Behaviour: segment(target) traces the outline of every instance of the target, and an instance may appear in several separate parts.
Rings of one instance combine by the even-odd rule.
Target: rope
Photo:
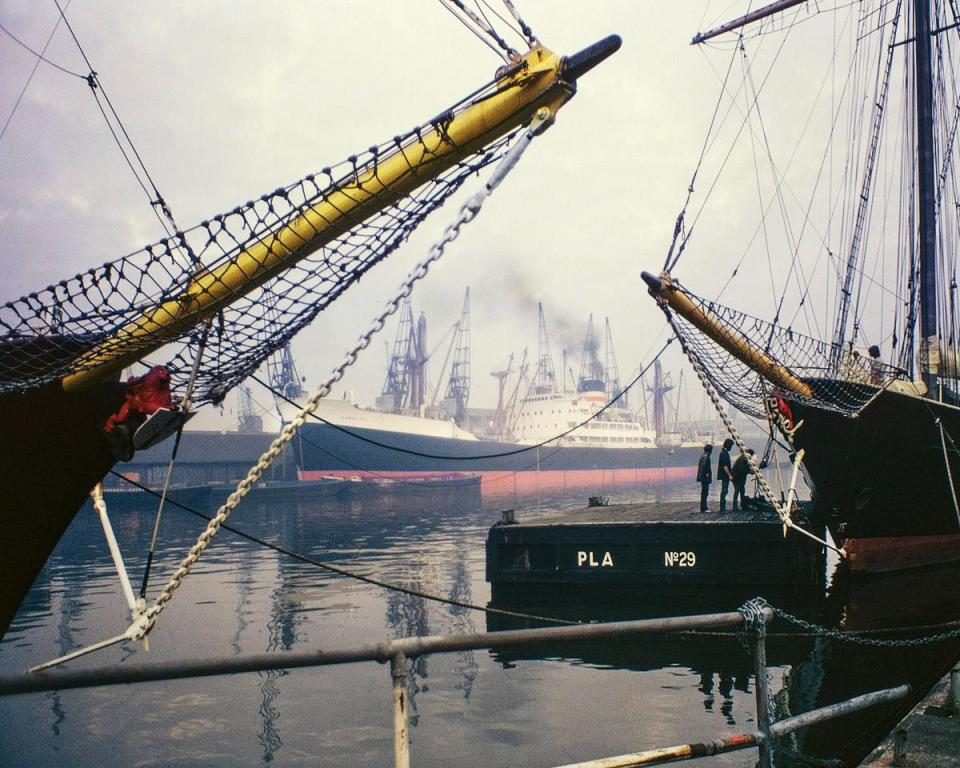
[[[179,423],[172,448],[165,479],[156,514],[144,573],[139,594],[140,598],[145,598],[159,531],[164,506],[167,496],[186,421],[186,416],[190,411],[192,397],[212,322],[212,318],[205,322],[187,385],[179,407],[184,417]]]
[[[25,94],[38,70],[41,61],[47,61],[43,56],[50,45],[60,23],[60,19],[58,18],[40,53],[36,54],[38,57],[19,94],[0,132],[0,140],[2,140],[10,124],[20,105]],[[68,1],[65,7],[69,7],[69,0]],[[32,49],[28,49],[33,53]]]
[[[960,505],[958,505],[958,501],[952,473],[950,466],[945,436],[945,430],[941,419],[937,418],[936,423],[938,427],[943,454],[945,468],[955,513],[960,525]]]
[[[43,52],[38,52],[21,40],[0,22],[0,29],[12,39],[16,43],[34,56],[39,61],[43,62],[68,75],[82,79],[87,79],[84,75],[64,67],[45,57]],[[43,50],[45,52],[46,48],[53,37],[49,38]],[[54,33],[59,24],[59,20],[54,29]]]
[[[476,13],[466,6],[462,0],[441,0],[444,4],[449,3],[454,6],[470,20],[475,26],[493,39],[497,45],[505,54],[506,60],[511,63],[518,61],[520,57],[517,51],[508,44],[501,35],[496,32],[491,25],[481,18]]]
[[[532,48],[540,45],[539,41],[529,26],[519,14],[512,0],[503,0],[503,2],[520,27],[521,30],[528,43]]]
[[[166,232],[170,234],[167,224],[160,217],[157,210],[161,212],[172,227],[174,232],[180,232],[172,213],[166,204],[129,134],[98,78],[98,76],[84,50],[58,1],[53,0],[64,23],[67,28],[88,68],[89,73],[85,78],[115,140],[124,158],[144,192],[146,193],[152,209]],[[101,104],[97,92],[98,88],[103,95],[104,99],[152,190],[152,196],[135,168]]]
[[[241,538],[294,559],[344,577],[392,591],[418,597],[438,603],[485,613],[550,623],[575,625],[581,622],[485,606],[442,596],[407,587],[366,575],[326,562],[316,560],[308,556],[260,538],[224,522],[220,527]],[[211,516],[175,500],[171,499],[168,503],[173,506],[207,521],[213,520]],[[114,476],[143,491],[155,496],[159,495],[157,491],[112,470]]]

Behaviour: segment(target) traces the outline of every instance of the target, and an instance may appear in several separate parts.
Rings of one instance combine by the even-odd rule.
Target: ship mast
[[[931,57],[930,0],[914,0],[915,34],[915,58],[918,188],[918,210],[919,222],[918,255],[920,275],[921,350],[925,350],[929,358],[935,359],[935,352],[938,348],[937,315],[936,213],[933,123],[933,93]],[[922,373],[929,397],[940,399],[936,366],[924,365]]]

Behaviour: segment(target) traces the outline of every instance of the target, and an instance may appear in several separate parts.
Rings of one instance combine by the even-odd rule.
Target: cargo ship
[[[652,485],[694,481],[697,460],[703,449],[700,445],[658,446],[648,432],[634,422],[592,421],[572,434],[573,440],[562,439],[540,444],[525,444],[513,441],[479,438],[450,420],[390,414],[362,408],[344,401],[323,402],[314,414],[323,421],[306,424],[301,431],[301,480],[311,480],[323,477],[399,478],[448,475],[454,472],[480,474],[483,497],[555,491],[604,490],[619,486]],[[579,408],[586,400],[568,398],[569,409]],[[540,400],[541,405],[552,404],[547,400]]]
[[[444,396],[437,407],[437,392],[428,401],[423,350],[426,330],[424,315],[414,324],[410,303],[405,303],[384,389],[375,408],[363,408],[346,400],[324,400],[301,431],[299,478],[304,481],[327,477],[394,478],[448,475],[453,472],[479,474],[484,497],[536,494],[540,492],[605,491],[615,487],[694,482],[697,459],[702,452],[702,442],[686,443],[668,439],[657,417],[652,430],[641,417],[628,408],[620,386],[607,322],[607,363],[601,366],[593,333],[593,319],[589,320],[581,370],[575,389],[556,384],[541,304],[540,310],[540,357],[524,397],[516,397],[525,379],[526,362],[520,365],[513,397],[503,396],[509,369],[492,373],[500,381],[500,398],[491,418],[482,419],[465,408],[469,392],[469,344],[463,339],[469,327],[469,288],[447,358],[454,359]],[[658,365],[654,399],[663,394]],[[281,417],[290,413],[291,403],[280,404]],[[655,418],[664,409],[654,407]]]

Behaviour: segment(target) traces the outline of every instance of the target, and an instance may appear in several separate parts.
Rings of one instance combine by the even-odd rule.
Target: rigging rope
[[[461,0],[441,0],[445,5],[450,4],[454,6],[474,25],[485,34],[492,38],[503,53],[505,60],[509,63],[513,63],[519,60],[519,53],[505,41],[505,40],[488,22],[483,19],[472,10]],[[447,6],[450,11],[456,16],[455,12]]]
[[[748,448],[736,427],[730,418],[697,355],[692,352],[681,336],[681,346],[719,416],[747,462],[758,484],[763,495],[776,510],[784,526],[784,535],[788,527],[813,540],[845,557],[845,550],[836,547],[797,524],[792,520],[793,493],[794,489],[790,487],[786,502],[782,503],[775,495],[762,472],[760,466]],[[671,313],[665,308],[663,309],[676,334],[680,336]]]
[[[122,121],[98,78],[97,73],[94,69],[58,0],[53,0],[61,17],[87,66],[89,74],[84,78],[88,84],[100,110],[116,143],[135,178],[147,196],[152,208],[161,225],[168,235],[172,234],[167,222],[175,233],[180,231],[170,210],[164,200]],[[97,94],[98,89],[102,94],[113,117],[121,131],[152,191],[152,196],[128,155],[101,103]],[[163,214],[166,222],[159,216],[158,210]]]
[[[39,67],[40,61],[47,61],[47,63],[54,64],[43,57],[47,49],[50,45],[56,32],[59,27],[60,20],[59,17],[39,54],[28,48],[37,58],[10,112],[5,121],[2,129],[0,129],[0,139],[1,141],[10,125]],[[14,36],[4,28],[4,31],[12,37]],[[79,73],[69,73],[82,77]],[[68,7],[70,0],[68,0],[65,7]]]
[[[220,527],[246,540],[297,560],[348,578],[392,591],[426,599],[435,602],[485,613],[559,624],[576,624],[580,622],[528,613],[490,607],[445,597],[414,589],[356,572],[328,562],[321,561],[256,536],[224,522]],[[171,498],[168,503],[173,506],[209,522],[213,517]],[[111,474],[129,484],[154,496],[159,496],[156,491],[124,475],[111,470]]]

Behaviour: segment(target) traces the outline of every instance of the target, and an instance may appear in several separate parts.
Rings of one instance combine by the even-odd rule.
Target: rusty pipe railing
[[[533,629],[441,636],[411,637],[341,649],[316,649],[307,651],[250,655],[232,658],[180,660],[155,663],[126,663],[121,667],[108,667],[71,671],[60,670],[0,677],[0,697],[65,689],[171,680],[248,672],[323,666],[375,661],[390,664],[393,702],[394,767],[410,768],[407,689],[408,660],[422,655],[484,649],[514,649],[567,641],[604,641],[631,636],[728,627],[746,628],[749,624],[744,612],[734,612]],[[759,748],[763,768],[770,765],[770,741],[800,728],[873,705],[901,698],[910,692],[907,686],[871,693],[771,724],[767,707],[765,625],[774,615],[771,607],[762,608],[763,620],[752,625],[758,716],[756,733],[736,735],[704,744],[688,744],[579,763],[576,768],[629,768],[755,747]]]

